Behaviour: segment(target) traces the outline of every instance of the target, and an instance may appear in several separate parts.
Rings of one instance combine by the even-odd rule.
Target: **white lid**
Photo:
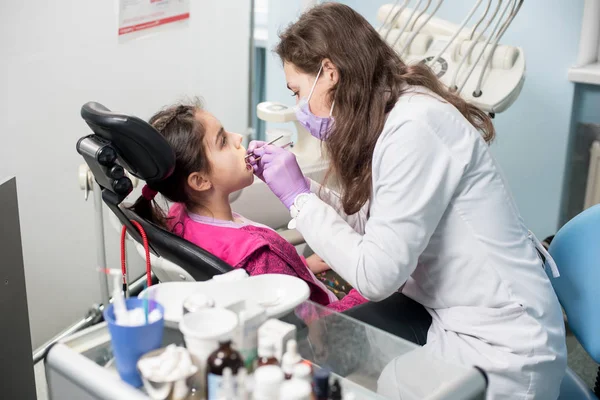
[[[308,365],[304,363],[301,363],[294,365],[292,375],[294,379],[300,379],[310,381],[311,379],[311,367]]]
[[[291,352],[289,353],[296,354],[297,352],[297,344],[296,340],[292,339],[290,339],[286,344],[286,352]]]
[[[286,351],[282,358],[281,363],[282,370],[286,373],[291,374],[293,369],[295,365],[303,360],[297,352],[297,343],[295,339],[290,339],[286,345]]]
[[[215,304],[213,299],[203,293],[194,293],[185,299],[184,304],[184,310],[188,312],[193,312],[199,310],[199,309],[210,308],[214,307]]]
[[[275,344],[272,338],[268,336],[260,336],[258,342],[258,356],[261,357],[274,357],[275,355]]]
[[[279,395],[281,399],[290,400],[310,400],[312,392],[311,384],[306,381],[297,379],[293,379],[282,383],[280,390]]]
[[[281,384],[284,380],[284,373],[279,367],[272,365],[258,367],[254,373],[254,398],[258,400],[269,399],[278,399]]]
[[[185,338],[188,337],[203,340],[213,340],[222,341],[231,339],[238,324],[238,318],[236,312],[221,308],[208,308],[189,313],[184,315],[179,324],[179,328]]]

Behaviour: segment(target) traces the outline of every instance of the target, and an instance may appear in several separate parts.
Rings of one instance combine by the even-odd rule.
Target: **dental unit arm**
[[[401,5],[387,4],[380,7],[377,12],[377,19],[382,25],[379,30],[381,37],[396,50],[406,64],[427,63],[447,87],[455,91],[468,102],[491,114],[500,113],[509,108],[517,99],[524,84],[526,67],[524,50],[519,47],[497,43],[518,14],[524,0],[477,0],[466,17],[458,25],[434,16],[439,7],[434,8],[431,14],[421,13],[419,21],[411,20],[415,9],[406,6],[410,1],[405,2]],[[471,21],[474,15],[487,7],[492,9],[501,8],[500,13],[485,12],[479,21]],[[474,28],[466,27],[473,22]],[[475,32],[481,26],[481,31]],[[408,31],[403,28],[410,27]]]

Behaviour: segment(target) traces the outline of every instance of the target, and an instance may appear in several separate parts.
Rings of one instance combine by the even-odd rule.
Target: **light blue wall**
[[[506,175],[521,212],[530,229],[541,238],[555,232],[558,224],[568,140],[572,122],[572,110],[575,86],[567,80],[567,70],[576,57],[584,1],[544,0],[527,0],[524,4],[519,14],[503,38],[502,43],[523,47],[527,64],[527,76],[525,85],[519,98],[511,108],[496,116],[495,123],[498,134],[492,149]],[[273,46],[277,41],[276,31],[298,16],[299,1],[271,0],[269,12],[269,39]],[[280,62],[271,56],[267,56],[267,98],[292,104],[292,98],[288,97]],[[460,22],[474,2],[448,0],[441,7],[437,16],[456,23]],[[375,23],[376,11],[380,5],[392,2],[379,0],[347,0],[343,2],[349,5],[366,17],[371,23]],[[595,98],[596,104],[600,104],[600,90],[582,95]],[[585,106],[585,114],[593,114],[593,105],[589,112]]]

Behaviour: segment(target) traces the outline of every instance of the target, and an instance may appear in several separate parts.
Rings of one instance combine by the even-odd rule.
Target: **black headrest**
[[[172,173],[175,166],[175,155],[167,141],[148,123],[134,116],[125,115],[112,112],[101,104],[94,102],[89,102],[81,107],[81,116],[91,128],[95,134],[111,142],[113,147],[117,150],[122,166],[135,176],[147,182],[156,182],[164,179]]]

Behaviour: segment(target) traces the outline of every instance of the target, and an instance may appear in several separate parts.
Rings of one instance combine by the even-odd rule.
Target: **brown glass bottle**
[[[243,359],[240,353],[235,350],[231,347],[231,341],[220,342],[220,347],[210,355],[207,361],[206,394],[206,398],[209,400],[216,400],[221,386],[221,382],[223,378],[223,371],[226,367],[230,368],[234,377],[236,376],[238,371],[243,365]]]
[[[279,362],[275,356],[275,346],[273,342],[270,338],[266,337],[261,337],[259,340],[257,368],[268,365],[274,365],[279,366]]]

